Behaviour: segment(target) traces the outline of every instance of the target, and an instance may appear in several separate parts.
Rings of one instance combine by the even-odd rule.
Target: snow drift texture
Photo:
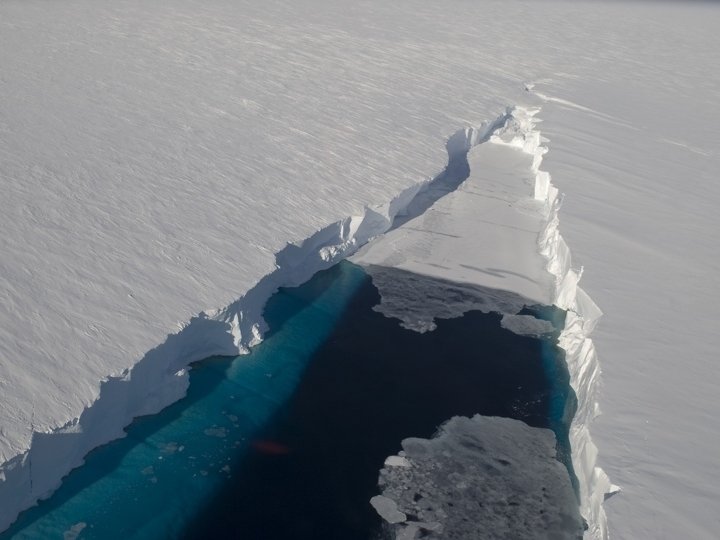
[[[720,499],[720,471],[714,461],[720,433],[713,411],[720,376],[713,363],[720,344],[714,327],[720,291],[712,286],[718,273],[719,76],[718,8],[703,3],[609,3],[370,0],[338,1],[174,0],[170,2],[69,0],[0,2],[0,458],[1,466],[0,526],[56,485],[63,470],[50,470],[54,455],[68,467],[78,463],[86,449],[119,434],[132,415],[153,411],[183,394],[186,363],[213,353],[237,351],[259,339],[256,314],[274,284],[276,263],[285,279],[300,279],[309,268],[296,256],[325,243],[342,246],[347,239],[381,230],[387,202],[439,173],[447,159],[443,141],[460,129],[497,117],[508,103],[543,103],[544,133],[554,141],[545,166],[568,197],[563,206],[563,234],[569,237],[575,261],[587,267],[582,281],[607,314],[593,335],[603,360],[605,416],[594,423],[602,464],[624,491],[606,503],[614,538],[713,538],[720,524],[708,500]],[[306,245],[293,245],[336,222],[337,242],[317,236]],[[242,312],[222,309],[243,298]],[[525,92],[524,82],[536,82],[534,92]]]

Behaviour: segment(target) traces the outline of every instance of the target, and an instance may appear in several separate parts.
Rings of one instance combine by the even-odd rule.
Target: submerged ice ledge
[[[79,416],[60,428],[49,432],[35,431],[33,424],[27,427],[31,433],[29,449],[0,464],[0,531],[5,530],[22,510],[51,495],[59,486],[63,477],[73,469],[83,464],[85,455],[98,446],[125,435],[124,429],[135,417],[155,413],[184,396],[188,385],[187,366],[210,356],[243,354],[261,341],[266,328],[262,315],[266,301],[280,287],[296,286],[305,282],[316,272],[329,267],[352,254],[372,238],[423,212],[436,200],[457,187],[468,176],[467,154],[470,148],[487,140],[508,117],[509,110],[494,121],[478,127],[458,130],[447,142],[448,164],[438,176],[404,190],[388,203],[365,209],[361,215],[352,216],[329,225],[298,244],[289,244],[276,255],[276,269],[262,279],[242,297],[225,308],[201,313],[185,324],[178,333],[169,335],[166,341],[148,353],[120,377],[110,377],[101,383],[99,395]]]

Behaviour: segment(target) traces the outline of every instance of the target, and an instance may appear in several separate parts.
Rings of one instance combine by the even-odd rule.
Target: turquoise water
[[[577,408],[577,398],[570,384],[570,375],[564,357],[556,344],[565,323],[565,311],[552,306],[533,306],[525,309],[520,313],[533,315],[537,318],[551,322],[556,329],[551,338],[541,340],[541,358],[550,396],[547,414],[548,426],[555,434],[557,442],[557,457],[567,468],[575,492],[579,499],[579,484],[572,465],[571,446],[569,435],[569,429]],[[560,354],[563,361],[557,361]]]
[[[367,277],[359,267],[344,265],[324,273],[300,288],[282,290],[271,299],[266,309],[266,318],[272,330],[265,341],[249,355],[232,358],[211,358],[196,365],[189,375],[191,381],[187,397],[156,415],[137,419],[127,430],[127,437],[94,450],[87,458],[85,465],[73,471],[50,499],[23,513],[13,527],[0,536],[2,540],[29,540],[74,537],[71,527],[80,532],[79,538],[152,540],[178,537],[194,514],[222,485],[232,479],[237,456],[253,445],[253,437],[295,389],[312,354],[325,340],[357,288]]]
[[[535,427],[556,429],[559,440],[567,439],[567,424],[562,424],[568,392],[567,371],[561,351],[555,346],[556,336],[520,336],[502,328],[500,314],[471,311],[452,319],[438,320],[436,330],[422,334],[401,327],[398,320],[387,318],[374,309],[380,300],[378,290],[369,279],[363,282],[326,341],[316,350],[296,390],[271,418],[258,436],[285,450],[275,454],[248,453],[240,460],[237,480],[227,482],[196,516],[184,533],[183,539],[225,538],[275,540],[367,540],[378,536],[382,523],[368,501],[378,493],[378,473],[387,456],[400,451],[400,441],[408,437],[431,437],[442,423],[455,415],[468,416],[479,414],[515,418]],[[386,269],[385,278],[416,281],[417,275]],[[535,308],[538,316],[561,317],[562,313],[549,308]]]
[[[569,466],[568,428],[575,406],[562,353],[555,346],[557,335],[532,338],[502,330],[499,315],[470,312],[456,319],[439,321],[436,331],[418,335],[373,310],[380,298],[368,275],[359,267],[346,262],[319,273],[301,287],[281,290],[270,299],[264,314],[270,328],[265,341],[247,356],[210,358],[193,366],[188,396],[156,415],[137,419],[127,430],[127,437],[92,451],[83,466],[70,473],[54,496],[22,514],[17,522],[0,540],[60,538],[81,539],[245,538],[250,539],[366,540],[380,523],[367,501],[376,491],[377,474],[386,456],[397,452],[401,439],[410,436],[428,437],[450,416],[480,414],[507,416],[556,431],[560,458]],[[562,313],[552,308],[529,308],[527,312],[562,327]]]

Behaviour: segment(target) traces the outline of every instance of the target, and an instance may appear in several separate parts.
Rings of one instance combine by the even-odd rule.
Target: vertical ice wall
[[[311,277],[313,273],[349,256],[372,238],[393,228],[397,217],[428,206],[426,198],[441,197],[445,192],[433,193],[433,180],[407,188],[387,204],[365,209],[364,213],[329,225],[298,245],[292,244],[276,255],[276,270],[261,280],[243,297],[223,310],[201,314],[147,356],[124,376],[105,381],[100,397],[75,422],[53,433],[35,433],[31,450],[1,468],[0,497],[0,527],[8,526],[20,510],[49,495],[58,486],[63,475],[82,463],[84,455],[92,448],[122,435],[122,428],[135,416],[154,412],[182,396],[187,379],[184,368],[190,362],[215,354],[232,354],[260,342],[264,328],[262,310],[267,298],[280,286],[298,285]],[[538,239],[540,251],[548,262],[547,269],[555,278],[554,303],[569,312],[559,343],[565,350],[573,388],[578,396],[578,410],[571,426],[572,460],[580,485],[581,511],[589,524],[589,536],[594,539],[607,539],[607,527],[602,505],[605,493],[614,489],[604,472],[595,466],[597,451],[590,438],[589,425],[597,411],[595,397],[599,372],[595,350],[589,336],[601,312],[577,284],[581,273],[572,269],[569,250],[558,230],[558,212],[561,200],[548,173],[539,169],[545,151],[539,130],[535,129],[538,110],[517,107],[485,126],[460,130],[447,143],[449,166],[438,178],[454,168],[458,159],[462,161],[470,148],[486,141],[514,146],[533,156],[533,171],[535,175],[535,198],[544,202],[548,223]]]
[[[512,128],[504,130],[503,137],[493,136],[489,142],[514,146],[533,157],[532,169],[535,175],[534,198],[544,203],[547,220],[547,225],[538,237],[539,250],[547,261],[547,269],[556,279],[552,298],[554,304],[567,311],[566,322],[558,343],[564,349],[571,378],[571,385],[577,396],[578,406],[570,431],[573,466],[579,481],[581,511],[590,526],[586,535],[593,539],[604,540],[608,538],[606,517],[602,504],[606,494],[617,490],[602,469],[596,465],[598,451],[591,438],[589,429],[592,421],[599,411],[596,399],[600,372],[597,356],[590,334],[603,313],[578,284],[583,271],[572,268],[570,251],[560,232],[558,215],[562,201],[559,191],[552,183],[550,174],[540,169],[544,154],[549,150],[541,143],[546,142],[537,128],[539,109],[516,107],[512,113]]]
[[[409,186],[385,204],[365,208],[362,213],[330,224],[298,244],[289,244],[275,256],[275,270],[256,283],[245,295],[223,309],[200,313],[120,376],[108,378],[101,383],[100,395],[85,407],[80,416],[58,429],[43,432],[30,425],[31,440],[29,449],[0,464],[0,531],[6,529],[16,518],[19,512],[48,497],[59,487],[63,476],[83,463],[85,455],[94,448],[124,435],[123,428],[137,416],[153,414],[182,397],[188,385],[187,365],[214,355],[231,355],[247,352],[248,348],[260,342],[266,327],[262,314],[267,299],[280,287],[298,285],[308,280],[315,272],[329,267],[352,254],[369,240],[393,227],[396,216],[408,213],[411,205],[431,191],[436,178]],[[479,127],[459,130],[447,143],[448,167],[438,177],[445,177],[458,158],[462,160],[470,147],[486,140],[507,117],[504,113],[494,121]]]

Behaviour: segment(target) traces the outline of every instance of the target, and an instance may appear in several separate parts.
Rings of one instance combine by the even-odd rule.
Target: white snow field
[[[423,184],[441,172],[449,157],[444,143],[456,132],[496,121],[510,105],[542,106],[542,130],[551,149],[543,165],[566,197],[560,213],[561,230],[573,252],[575,266],[584,265],[583,286],[606,314],[592,334],[605,382],[599,398],[605,413],[592,427],[601,465],[624,492],[605,503],[613,539],[716,538],[719,529],[720,471],[716,459],[720,428],[715,412],[720,375],[716,365],[720,231],[718,171],[720,167],[720,7],[711,3],[527,2],[476,0],[314,0],[265,2],[258,0],[0,0],[0,530],[39,498],[47,496],[90,449],[119,435],[132,417],[158,410],[184,394],[187,363],[215,354],[232,354],[260,340],[262,305],[277,286],[300,283],[385,230]],[[606,537],[599,492],[591,490],[582,503],[593,509],[587,538]],[[593,415],[596,397],[579,395]],[[592,475],[592,446],[572,450],[587,453]]]

